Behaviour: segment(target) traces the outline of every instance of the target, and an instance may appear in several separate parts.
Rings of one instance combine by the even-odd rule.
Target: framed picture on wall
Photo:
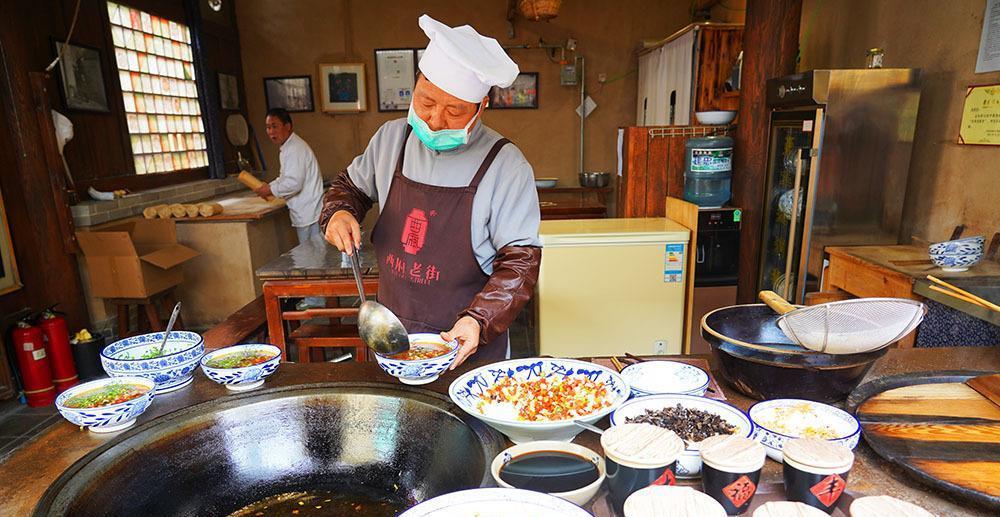
[[[311,76],[289,76],[287,77],[272,77],[264,78],[265,93],[267,109],[283,108],[290,112],[309,112],[314,111],[314,103]]]
[[[0,295],[5,294],[20,289],[22,286],[19,279],[8,223],[2,193],[0,193]]]
[[[363,63],[339,63],[335,64],[319,64],[321,99],[321,111],[328,113],[356,113],[366,111],[367,107],[365,68]]]
[[[489,107],[495,109],[538,109],[538,72],[521,72],[512,85],[506,88],[493,87],[490,91],[489,96],[490,102]]]
[[[52,40],[56,55],[63,54],[59,62],[60,78],[60,89],[67,109],[97,112],[110,112],[106,94],[100,51],[96,48],[74,44],[64,45],[62,41]]]
[[[412,98],[412,93],[415,83],[415,51],[411,48],[405,49],[375,49],[376,77],[376,82],[378,97],[378,111],[382,112],[397,111],[407,111]]]
[[[219,72],[218,77],[220,104],[222,110],[239,110],[239,103],[238,80],[236,76]]]

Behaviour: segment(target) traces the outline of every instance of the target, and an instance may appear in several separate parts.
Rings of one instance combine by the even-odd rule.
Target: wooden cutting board
[[[847,409],[854,412],[861,423],[865,440],[877,454],[925,482],[976,503],[1000,510],[1000,407],[964,383],[967,379],[990,372],[947,371],[943,372],[927,372],[887,377],[859,386],[848,398]]]

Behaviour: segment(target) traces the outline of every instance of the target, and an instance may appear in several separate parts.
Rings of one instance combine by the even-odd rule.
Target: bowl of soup
[[[265,378],[275,372],[281,360],[281,351],[277,346],[266,344],[241,344],[219,349],[205,354],[201,361],[201,368],[208,378],[234,391],[243,391],[257,388],[263,384]]]
[[[58,396],[55,403],[58,410],[64,418],[75,425],[88,428],[95,433],[107,433],[120,431],[134,425],[136,418],[148,408],[156,391],[156,382],[149,378],[132,376],[123,376],[100,379],[77,385],[65,391]]]
[[[412,385],[421,385],[435,381],[454,361],[457,355],[458,347],[457,341],[446,342],[437,334],[422,333],[409,335],[410,349],[401,353],[389,356],[375,354],[377,362],[385,372],[399,379],[402,383]]]
[[[167,393],[189,385],[204,353],[204,342],[201,336],[193,331],[171,331],[166,343],[161,349],[164,333],[158,332],[138,335],[116,341],[102,350],[100,360],[105,371],[110,377],[129,376],[146,377],[156,382],[158,395]]]

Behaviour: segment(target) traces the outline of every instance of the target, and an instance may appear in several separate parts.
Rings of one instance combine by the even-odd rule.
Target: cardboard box
[[[192,249],[177,243],[174,221],[137,219],[91,231],[77,231],[76,236],[84,254],[89,273],[92,296],[103,298],[144,298],[179,284],[184,280],[181,264],[201,254]]]

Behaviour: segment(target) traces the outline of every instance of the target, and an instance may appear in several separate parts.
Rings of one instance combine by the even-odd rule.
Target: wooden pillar
[[[799,44],[798,39],[803,0],[747,0],[743,42],[744,53],[740,95],[739,122],[735,132],[735,147],[733,171],[733,204],[743,210],[739,264],[738,299],[741,304],[756,301],[756,281],[758,275],[763,204],[768,150],[768,112],[765,101],[766,79],[794,73]]]

